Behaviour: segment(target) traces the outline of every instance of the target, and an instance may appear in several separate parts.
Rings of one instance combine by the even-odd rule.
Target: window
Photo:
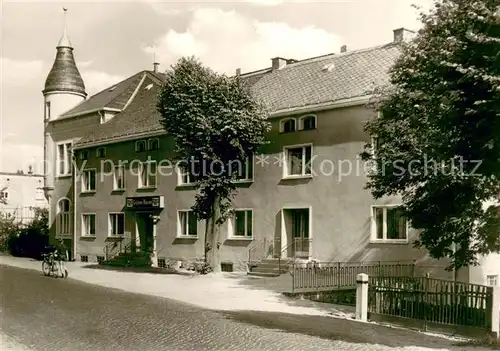
[[[89,170],[84,170],[82,174],[82,192],[90,192],[95,191],[96,187],[96,173],[95,169],[91,169]]]
[[[487,275],[486,278],[486,284],[490,286],[499,286],[498,275]]]
[[[234,237],[241,238],[252,238],[253,232],[253,215],[252,210],[235,210],[234,215],[231,221],[229,222],[232,227],[230,230],[230,235]]]
[[[148,149],[151,150],[158,150],[159,148],[159,140],[158,138],[148,139]]]
[[[104,158],[106,155],[106,151],[105,147],[100,147],[96,149],[96,157],[99,158]]]
[[[252,180],[253,178],[253,156],[249,156],[244,162],[231,162],[229,166],[229,171],[233,174],[235,174],[235,177],[237,181],[245,181]]]
[[[304,116],[299,119],[299,128],[302,130],[311,130],[316,129],[316,116],[314,115],[306,115],[308,116]]]
[[[125,169],[124,165],[117,165],[119,166],[115,166],[113,176],[113,189],[116,190],[121,190],[125,189]]]
[[[157,178],[156,161],[147,161],[146,164],[142,163],[140,167],[139,183],[139,187],[141,188],[156,187],[157,183]]]
[[[284,170],[284,176],[289,177],[306,176],[311,175],[312,151],[312,145],[307,145],[305,146],[291,147],[285,148],[284,155],[285,155]]]
[[[187,185],[196,183],[198,178],[194,173],[192,169],[192,165],[188,165],[182,165],[178,166],[178,185]]]
[[[57,209],[56,230],[57,234],[65,235],[66,234],[70,234],[70,200],[66,199],[59,200]]]
[[[296,120],[292,118],[288,119],[284,119],[280,121],[280,132],[283,133],[295,132],[296,130]]]
[[[146,151],[146,142],[144,141],[136,141],[135,146],[135,151],[138,152],[142,152]]]
[[[44,117],[45,115],[45,119],[50,119],[51,117],[51,102],[49,101],[48,100],[45,104],[45,109],[44,113],[45,111]]]
[[[95,214],[82,214],[82,235],[85,236],[92,236],[96,234],[96,228],[95,224],[96,216]]]
[[[8,199],[8,193],[9,192],[4,191],[0,192],[0,199]]]
[[[80,160],[88,160],[89,155],[88,150],[81,150],[80,153]]]
[[[37,188],[36,191],[36,198],[34,198],[38,201],[41,201],[45,200],[45,197],[43,188]],[[1,199],[1,194],[0,197]]]
[[[58,176],[64,176],[71,175],[72,171],[72,143],[70,142],[62,143],[57,145],[57,172]]]
[[[80,261],[83,262],[88,262],[88,256],[86,255],[81,255],[80,257]]]
[[[372,239],[378,241],[399,241],[406,242],[407,238],[408,224],[401,208],[396,206],[372,206]]]
[[[190,210],[186,211],[178,211],[178,236],[182,237],[187,236],[197,236],[197,219],[193,211]]]
[[[110,213],[109,216],[109,236],[113,236],[124,235],[125,220],[125,216],[124,213]]]

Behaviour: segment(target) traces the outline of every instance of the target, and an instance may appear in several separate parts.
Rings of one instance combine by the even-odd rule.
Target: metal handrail
[[[283,252],[288,249],[293,245],[296,245],[297,242],[306,240],[309,244],[312,242],[312,239],[310,238],[305,239],[301,238],[293,238],[292,242],[284,246],[281,250],[278,257],[278,262],[279,272],[281,272],[281,257]],[[294,259],[297,257],[296,254],[297,250],[294,250],[294,257],[293,255],[292,259]],[[288,258],[287,257],[287,261],[291,260]]]

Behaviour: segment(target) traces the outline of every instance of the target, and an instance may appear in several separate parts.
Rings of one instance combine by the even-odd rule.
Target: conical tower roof
[[[66,26],[66,9],[64,9],[65,15],[65,22],[63,35],[60,40],[56,48],[57,50],[56,56],[52,67],[46,79],[43,93],[46,94],[52,92],[60,91],[76,93],[85,97],[87,96],[84,83],[79,71],[76,65],[73,54],[73,48],[67,35]]]

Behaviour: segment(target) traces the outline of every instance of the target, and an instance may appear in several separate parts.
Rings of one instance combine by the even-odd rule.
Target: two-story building
[[[362,162],[359,156],[370,137],[362,130],[366,121],[377,114],[367,106],[376,88],[388,84],[388,71],[400,53],[399,46],[406,33],[404,29],[394,30],[394,41],[377,47],[322,56],[299,61],[277,57],[272,59],[270,68],[240,75],[250,85],[252,92],[269,107],[272,129],[267,137],[271,142],[240,169],[237,194],[233,202],[236,215],[222,226],[220,242],[221,259],[238,270],[244,270],[251,254],[264,256],[270,248],[282,258],[327,261],[402,261],[415,260],[435,276],[452,277],[442,269],[447,263],[429,259],[425,251],[413,249],[416,235],[398,209],[398,198],[375,200],[365,187],[369,166]],[[50,202],[52,230],[55,236],[64,238],[76,259],[91,262],[104,260],[118,245],[136,245],[139,249],[152,252],[155,266],[171,259],[184,261],[202,257],[204,249],[204,222],[197,222],[190,210],[196,195],[195,176],[173,162],[173,141],[161,125],[156,103],[164,78],[156,63],[153,71],[142,71],[88,98],[83,81],[75,64],[71,43],[65,34],[57,47],[56,59],[45,84],[45,156],[46,160],[45,189]],[[460,272],[460,280],[485,280],[484,272],[467,269]]]
[[[0,172],[0,212],[6,215],[12,216],[17,220],[25,224],[34,218],[36,208],[47,208],[47,201],[44,195],[43,188],[43,175],[35,174],[30,167],[27,172],[20,170],[17,172]]]

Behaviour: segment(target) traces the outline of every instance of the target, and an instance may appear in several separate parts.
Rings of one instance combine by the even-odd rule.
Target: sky
[[[43,172],[43,96],[41,92],[55,57],[57,43],[62,34],[64,23],[63,6],[67,8],[67,31],[74,48],[75,59],[90,96],[144,69],[152,69],[154,59],[160,63],[160,70],[166,70],[181,57],[194,55],[217,72],[233,75],[238,67],[243,73],[271,66],[271,57],[302,59],[332,53],[339,53],[341,45],[347,45],[347,51],[384,44],[392,41],[394,29],[403,27],[416,30],[420,27],[417,10],[410,5],[417,4],[425,10],[431,6],[433,0],[368,0],[290,1],[276,0],[214,1],[66,1],[2,0],[1,17],[0,171],[13,172],[19,169],[27,170],[30,164],[37,173]]]

